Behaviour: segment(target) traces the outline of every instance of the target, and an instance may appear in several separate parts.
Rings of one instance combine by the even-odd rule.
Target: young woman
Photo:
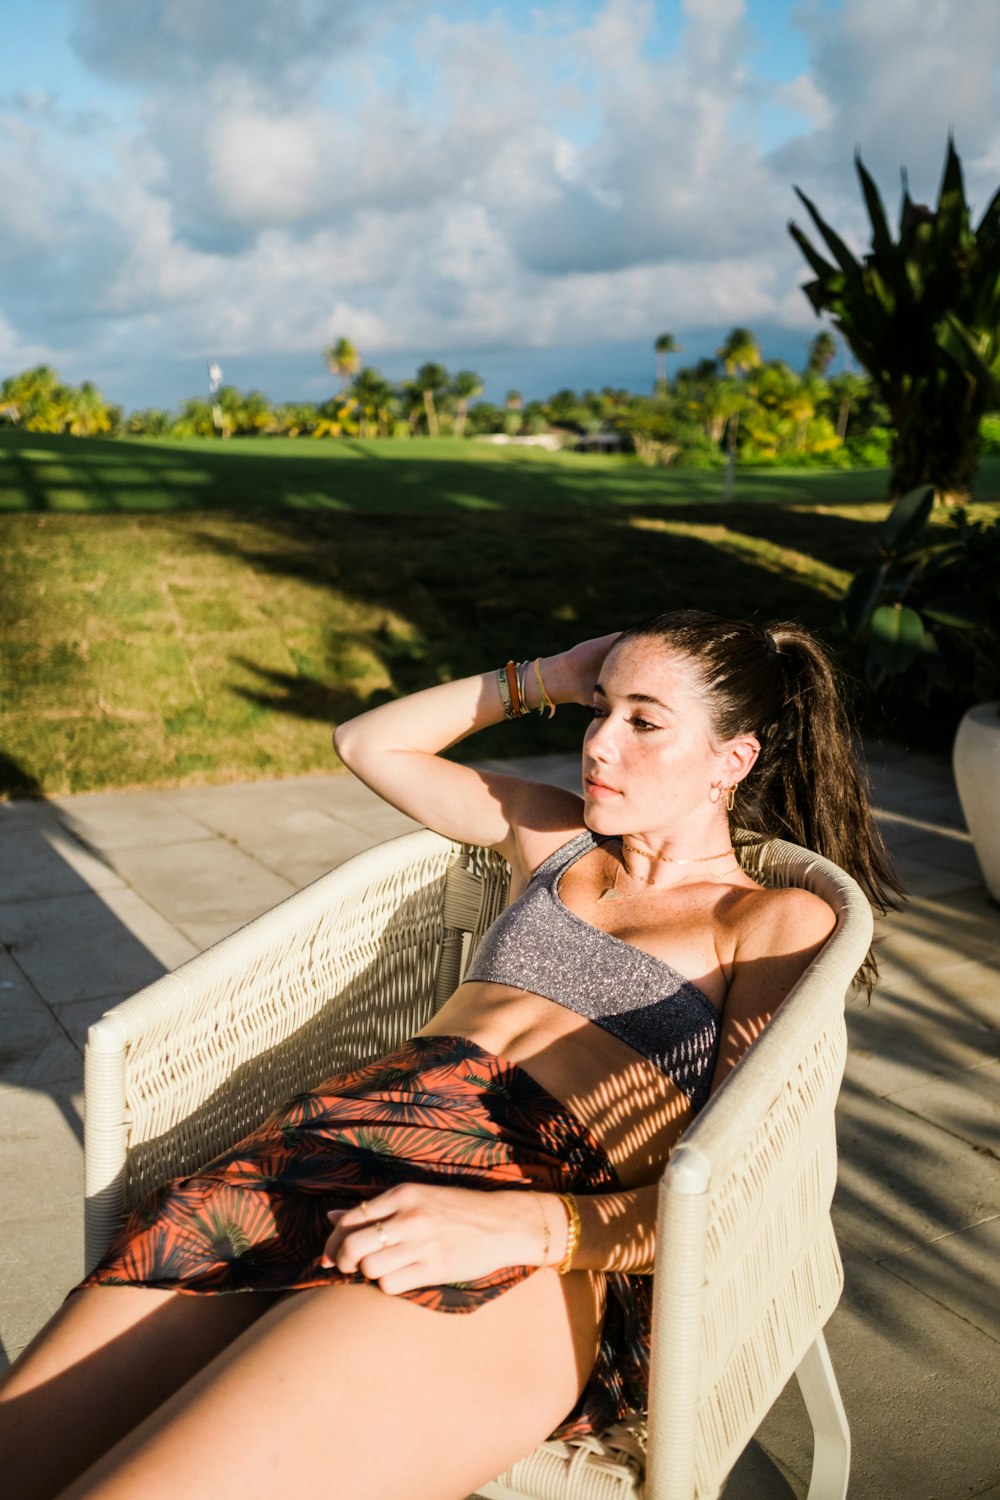
[[[731,825],[809,845],[850,871],[883,910],[894,887],[855,762],[832,671],[822,649],[798,627],[746,625],[680,610],[550,657],[442,685],[372,710],[338,729],[334,743],[344,763],[392,804],[444,834],[499,850],[512,866],[511,904],[485,936],[463,983],[416,1037],[392,1055],[304,1094],[200,1173],[157,1192],[10,1372],[0,1401],[0,1472],[12,1497],[261,1497],[303,1486],[341,1500],[462,1498],[549,1435],[597,1431],[642,1397],[658,1175],[685,1126],[736,1064],[831,933],[833,912],[806,890],[762,888],[743,872],[732,848]],[[583,745],[582,795],[442,760],[440,750],[505,717],[572,702],[593,708]]]

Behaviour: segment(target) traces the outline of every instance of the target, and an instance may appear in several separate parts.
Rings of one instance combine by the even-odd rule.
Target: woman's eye
[[[592,714],[595,719],[599,719],[607,717],[608,711],[606,708],[595,704],[592,709]]]
[[[650,721],[640,718],[633,718],[632,723],[634,727],[642,732],[646,732],[658,729],[660,726]]]

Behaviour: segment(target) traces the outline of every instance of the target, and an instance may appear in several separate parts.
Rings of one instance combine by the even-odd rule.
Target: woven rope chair
[[[838,915],[833,935],[750,1051],[686,1133],[663,1176],[659,1201],[650,1407],[596,1439],[546,1442],[479,1493],[488,1500],[628,1500],[707,1500],[718,1495],[732,1466],[792,1373],[797,1375],[815,1433],[811,1500],[844,1500],[849,1462],[849,1433],[821,1331],[841,1295],[842,1271],[828,1211],[836,1175],[834,1108],[845,1061],[844,994],[871,941],[871,909],[856,884],[834,865],[791,844],[773,841],[740,848],[744,866],[765,884],[806,886],[826,899]],[[88,1269],[99,1258],[126,1213],[153,1187],[196,1168],[253,1129],[283,1099],[409,1038],[453,991],[482,932],[505,905],[508,870],[495,854],[418,831],[361,854],[107,1013],[90,1030],[86,1055],[86,1252]]]

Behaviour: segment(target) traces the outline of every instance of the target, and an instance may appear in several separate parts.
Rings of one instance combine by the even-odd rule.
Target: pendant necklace
[[[658,862],[676,865],[689,865],[709,862],[736,855],[733,847],[719,853],[708,856],[677,858],[656,855],[650,851],[641,849],[622,839],[622,850],[645,856]],[[617,866],[613,884],[604,890],[597,900],[601,902],[619,901],[635,899],[648,894],[652,888],[649,882],[644,882],[647,889],[631,893],[620,893],[617,888],[618,881],[622,868],[633,881],[637,877],[630,875],[623,858]]]

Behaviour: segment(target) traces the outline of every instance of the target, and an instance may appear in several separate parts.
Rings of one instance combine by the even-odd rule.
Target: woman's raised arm
[[[381,705],[337,727],[333,737],[334,748],[345,765],[386,801],[441,834],[499,849],[510,859],[518,827],[536,827],[540,829],[571,826],[580,806],[572,794],[500,774],[480,771],[441,758],[440,752],[463,739],[506,718],[496,669],[445,683]],[[600,666],[616,636],[612,635],[585,642],[565,652],[540,658],[539,669],[546,692],[555,704],[590,702]],[[524,675],[527,708],[539,708],[539,684],[533,666]]]

